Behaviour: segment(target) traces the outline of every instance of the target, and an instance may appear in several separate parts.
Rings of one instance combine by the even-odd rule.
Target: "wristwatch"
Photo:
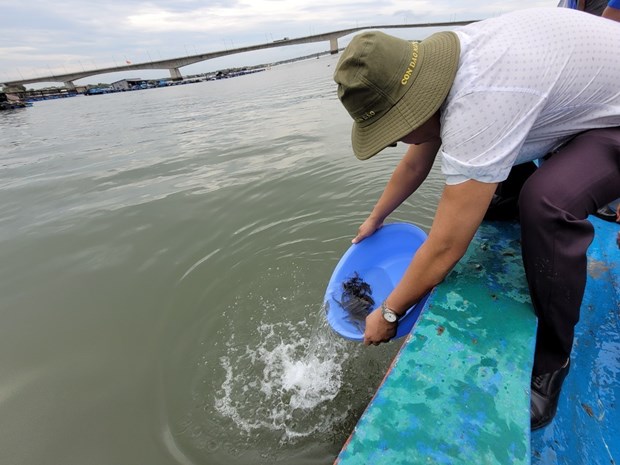
[[[383,317],[387,322],[391,323],[395,323],[399,320],[399,315],[394,312],[394,311],[387,307],[386,302],[385,300],[381,305],[381,312]]]

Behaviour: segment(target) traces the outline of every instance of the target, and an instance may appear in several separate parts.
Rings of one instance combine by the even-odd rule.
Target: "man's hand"
[[[384,225],[382,221],[378,221],[372,218],[373,217],[368,217],[360,226],[357,234],[355,238],[353,238],[352,243],[355,244],[370,236],[380,228]]]
[[[366,320],[366,325],[364,335],[364,345],[378,345],[383,342],[387,342],[396,335],[397,323],[388,323],[383,317],[380,307],[369,314]]]

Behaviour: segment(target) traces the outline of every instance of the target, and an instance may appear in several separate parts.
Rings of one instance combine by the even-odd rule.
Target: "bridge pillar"
[[[337,54],[338,52],[338,42],[337,38],[331,38],[330,41],[330,54]]]
[[[179,68],[171,68],[169,69],[172,80],[181,80],[183,79],[181,74]]]
[[[75,84],[71,81],[68,81],[64,82],[65,87],[69,90],[74,90],[76,89]]]

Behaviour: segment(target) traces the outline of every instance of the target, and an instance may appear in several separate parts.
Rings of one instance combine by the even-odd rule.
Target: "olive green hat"
[[[355,155],[362,160],[367,159],[405,136],[428,120],[442,105],[452,85],[458,67],[460,44],[457,35],[452,32],[442,32],[434,34],[420,42],[410,42],[375,30],[355,36],[340,58],[334,74],[334,79],[338,85],[338,97],[354,120],[352,132],[352,144]]]

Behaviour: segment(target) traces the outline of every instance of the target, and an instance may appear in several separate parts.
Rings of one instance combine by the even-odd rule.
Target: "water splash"
[[[281,442],[321,432],[329,432],[335,422],[341,421],[348,415],[346,410],[338,412],[330,407],[330,403],[343,391],[345,363],[351,355],[345,348],[347,343],[333,334],[322,318],[309,327],[307,320],[296,324],[288,322],[264,323],[257,327],[258,340],[262,341],[258,347],[238,346],[230,341],[227,354],[219,360],[225,372],[225,378],[215,401],[215,409],[220,415],[233,421],[238,429],[248,434],[263,430],[281,433]]]
[[[341,338],[328,326],[325,309],[316,304],[316,284],[308,280],[308,263],[301,266],[287,260],[286,265],[269,268],[252,280],[243,282],[236,290],[236,294],[222,311],[226,323],[214,335],[209,315],[205,316],[205,336],[200,343],[203,349],[186,351],[194,354],[204,351],[188,380],[191,387],[188,397],[171,398],[168,419],[177,449],[185,455],[215,464],[260,465],[290,462],[292,456],[320,454],[322,464],[331,462],[351,432],[382,378],[386,368],[398,347],[392,344],[369,349],[358,343]],[[180,368],[181,378],[172,375],[173,383],[187,385]],[[180,355],[175,362],[182,365],[187,355]]]

